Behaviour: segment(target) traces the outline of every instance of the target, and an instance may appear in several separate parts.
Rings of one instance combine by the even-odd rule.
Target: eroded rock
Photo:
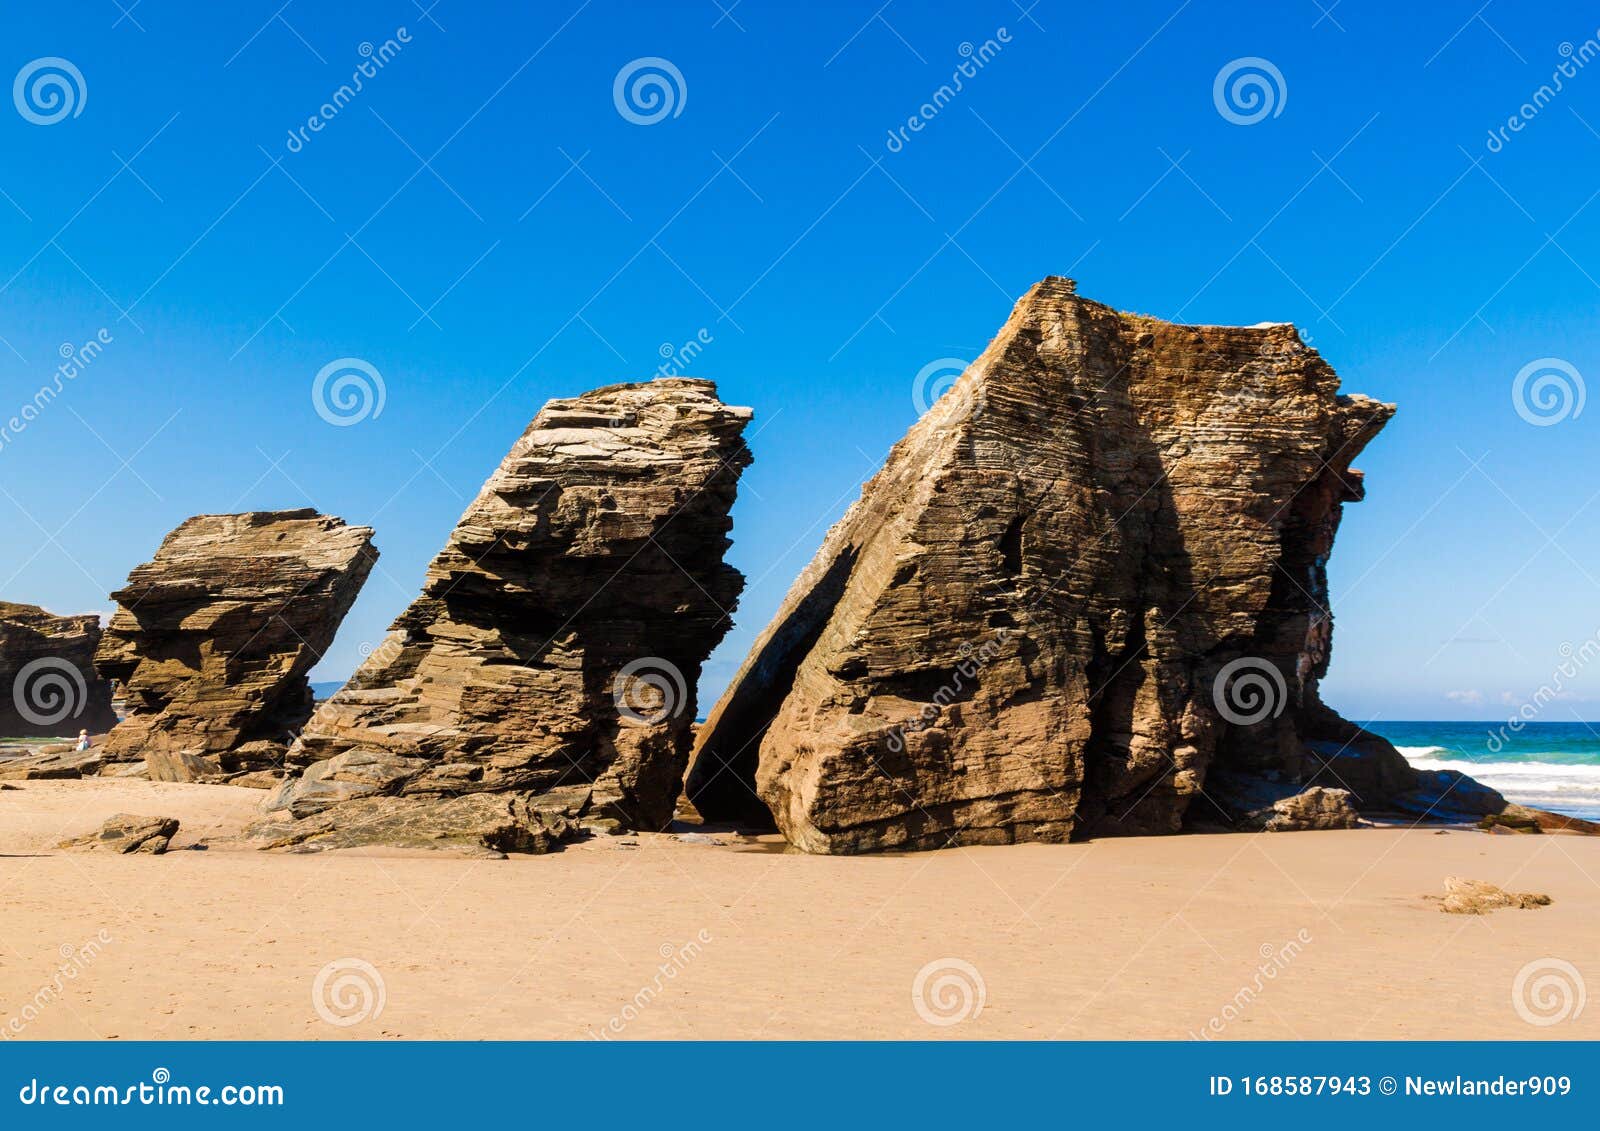
[[[93,659],[102,634],[98,614],[58,616],[36,606],[0,601],[0,736],[76,737],[81,729],[99,735],[118,722],[112,706],[111,685],[96,672]]]
[[[193,517],[166,536],[153,560],[134,569],[125,587],[111,595],[120,604],[100,643],[95,663],[102,674],[123,684],[128,717],[109,734],[103,753],[108,762],[145,760],[153,780],[196,781],[280,765],[292,735],[311,714],[314,699],[306,676],[325,651],[377,558],[370,529],[306,509]]]
[[[1205,804],[1214,803],[1234,827],[1243,830],[1276,832],[1356,828],[1361,820],[1354,795],[1350,790],[1320,786],[1301,787],[1298,783],[1278,782],[1220,772],[1208,777],[1205,792],[1191,817],[1203,819]]]
[[[178,818],[117,814],[108,819],[97,832],[62,842],[60,847],[66,849],[76,848],[115,852],[121,854],[142,853],[159,855],[165,853],[172,838],[180,828]]]
[[[1444,897],[1428,897],[1440,901],[1440,910],[1446,913],[1481,915],[1494,910],[1507,908],[1530,909],[1550,905],[1553,901],[1548,895],[1537,893],[1522,893],[1508,892],[1488,882],[1465,879],[1460,877],[1447,877],[1444,883],[1445,893]]]
[[[259,848],[313,851],[380,846],[390,848],[424,848],[460,852],[472,855],[515,853],[545,854],[580,833],[578,819],[586,809],[589,791],[584,787],[543,793],[473,793],[453,797],[357,796],[326,807],[300,820],[262,821],[246,831]]]
[[[30,756],[0,762],[0,780],[49,780],[79,778],[99,774],[105,765],[101,751],[97,748],[79,752],[70,744],[57,749],[48,749]]]
[[[1332,643],[1326,565],[1344,503],[1362,498],[1362,478],[1349,463],[1392,416],[1394,406],[1338,392],[1339,377],[1290,325],[1187,326],[1120,312],[1078,296],[1070,279],[1050,278],[1029,291],[987,350],[899,444],[801,576],[700,732],[688,797],[707,819],[749,821],[770,815],[793,844],[820,853],[1181,831],[1190,812],[1216,819],[1202,794],[1214,769],[1348,791],[1360,809],[1384,807],[1419,788],[1418,776],[1392,746],[1327,709],[1317,695]],[[1455,791],[1451,802],[1502,808],[1503,797]],[[1332,808],[1312,819],[1346,820],[1345,807],[1317,794]]]
[[[724,405],[710,381],[666,379],[608,387],[546,404],[484,486],[429,569],[422,592],[344,689],[320,706],[289,756],[304,771],[273,793],[268,811],[315,820],[317,840],[341,839],[354,821],[412,842],[432,837],[409,829],[500,813],[507,800],[442,804],[442,800],[482,793],[513,795],[524,826],[564,836],[575,819],[657,830],[671,822],[689,754],[700,666],[727,629],[744,579],[723,560],[737,480],[751,459],[742,437],[751,410]],[[381,799],[397,796],[422,800],[413,816]]]

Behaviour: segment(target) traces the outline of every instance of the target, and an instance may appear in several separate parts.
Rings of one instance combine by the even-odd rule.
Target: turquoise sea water
[[[1365,724],[1368,729],[1385,737],[1418,769],[1456,769],[1501,792],[1508,800],[1592,820],[1600,820],[1600,723],[1570,722],[1529,722],[1515,733],[1502,720],[1491,722],[1382,721]]]

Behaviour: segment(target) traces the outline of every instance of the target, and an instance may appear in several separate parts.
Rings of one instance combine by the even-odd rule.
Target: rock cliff
[[[193,517],[166,536],[153,560],[134,569],[125,587],[111,595],[119,603],[94,660],[101,674],[122,684],[128,716],[108,737],[104,756],[111,761],[145,760],[155,780],[197,780],[280,766],[293,734],[311,714],[314,699],[306,675],[326,650],[377,559],[370,530],[306,509]]]
[[[1236,824],[1261,806],[1207,791],[1231,778],[1281,799],[1312,785],[1347,791],[1355,808],[1485,812],[1505,802],[1490,791],[1420,778],[1387,742],[1342,719],[1319,701],[1333,631],[1325,567],[1344,504],[1362,498],[1362,476],[1349,463],[1393,415],[1393,406],[1338,392],[1339,377],[1290,325],[1186,326],[1120,312],[1078,296],[1070,279],[1048,278],[1025,295],[991,345],[897,446],[796,583],[700,733],[687,791],[707,819],[773,820],[792,842],[808,851],[832,853],[1179,831],[1189,822]],[[1272,812],[1289,828],[1298,813],[1347,822],[1329,806],[1287,805]]]
[[[377,840],[471,839],[487,820],[494,832],[477,837],[486,847],[553,844],[579,820],[654,831],[672,820],[692,742],[696,685],[702,664],[729,626],[744,579],[723,560],[738,479],[751,458],[742,436],[751,410],[724,405],[708,380],[664,379],[607,387],[545,405],[468,508],[426,575],[423,591],[344,689],[320,706],[289,756],[305,773],[281,787],[265,808],[291,824],[261,830],[271,843],[347,844],[358,824]],[[479,792],[515,795],[493,806],[465,805],[459,799]],[[394,797],[415,799],[409,807],[381,801]]]
[[[99,676],[93,666],[94,654],[102,635],[98,615],[57,616],[35,606],[0,601],[0,735],[39,737],[75,737],[83,728],[96,735],[116,725],[109,683]]]

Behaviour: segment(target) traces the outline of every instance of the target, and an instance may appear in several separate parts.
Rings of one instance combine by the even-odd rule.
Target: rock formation
[[[141,853],[155,855],[165,854],[181,823],[175,818],[126,814],[117,814],[108,819],[96,832],[61,842],[59,848],[108,851],[120,854]]]
[[[111,700],[111,686],[94,671],[93,656],[102,635],[98,615],[57,616],[35,606],[0,601],[0,735],[39,737],[75,737],[83,728],[96,735],[108,730],[117,723]]]
[[[104,753],[109,762],[144,759],[154,780],[195,781],[279,766],[295,731],[310,717],[314,699],[306,676],[328,647],[377,558],[370,528],[347,525],[343,520],[305,509],[193,517],[168,534],[152,561],[134,569],[125,587],[111,595],[119,604],[95,657],[102,675],[121,682],[128,716],[109,736]]]
[[[655,830],[671,821],[690,749],[700,666],[728,627],[744,579],[723,561],[738,478],[751,459],[741,435],[752,413],[722,404],[711,381],[662,379],[614,386],[546,404],[481,490],[428,570],[422,593],[344,689],[320,706],[289,755],[305,774],[286,783],[263,808],[300,824],[259,830],[269,843],[348,844],[355,835],[384,840],[470,839],[485,818],[496,832],[477,838],[488,847],[550,845],[579,820]],[[510,795],[490,804],[460,800],[478,793]],[[377,804],[399,795],[412,805]]]
[[[1349,463],[1392,416],[1394,406],[1338,393],[1338,376],[1290,325],[1185,326],[1121,312],[1079,297],[1071,280],[1050,278],[1030,290],[985,352],[902,440],[795,584],[699,735],[688,797],[708,820],[773,819],[794,845],[831,853],[1178,831],[1189,821],[1232,822],[1242,815],[1206,796],[1213,771],[1301,788],[1314,784],[1350,791],[1360,810],[1409,808],[1438,817],[1495,811],[1505,800],[1465,779],[1419,776],[1388,743],[1337,716],[1317,696],[1332,641],[1326,564],[1344,503],[1362,498],[1362,478]],[[1344,799],[1331,795],[1282,811],[1269,802],[1264,820],[1346,822]]]
[[[1547,894],[1509,892],[1485,881],[1472,880],[1459,877],[1447,877],[1444,882],[1445,896],[1427,896],[1429,900],[1438,900],[1441,912],[1453,914],[1483,915],[1495,910],[1508,908],[1531,909],[1552,905],[1553,901]]]
[[[1225,772],[1216,772],[1208,778],[1205,791],[1207,799],[1215,803],[1235,828],[1252,831],[1296,831],[1358,827],[1360,819],[1355,796],[1350,790],[1316,785],[1304,787],[1295,782],[1247,777],[1237,779]]]

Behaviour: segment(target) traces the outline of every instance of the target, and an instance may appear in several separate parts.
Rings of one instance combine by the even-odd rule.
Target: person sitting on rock
[[[91,746],[91,741],[87,729],[81,729],[77,740],[76,751],[80,752],[89,750]]]

